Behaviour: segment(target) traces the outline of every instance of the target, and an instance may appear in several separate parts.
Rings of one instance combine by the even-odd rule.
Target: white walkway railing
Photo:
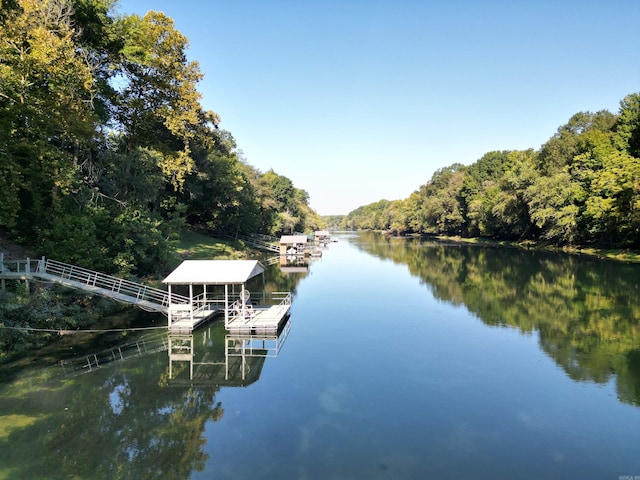
[[[39,260],[0,260],[0,276],[7,278],[19,278],[23,277],[36,278],[52,281],[137,305],[150,310],[167,313],[169,305],[169,293],[163,290],[95,271],[49,259],[43,258]],[[171,293],[171,304],[190,304],[190,298]]]

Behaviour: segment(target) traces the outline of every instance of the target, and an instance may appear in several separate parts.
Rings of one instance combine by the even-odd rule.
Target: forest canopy
[[[321,229],[326,223],[310,208],[308,192],[295,187],[290,179],[273,171],[262,172],[249,164],[215,112],[203,110],[198,85],[203,76],[198,63],[187,58],[188,39],[175,28],[173,20],[162,13],[150,11],[144,16],[117,13],[117,0],[0,0],[0,232],[44,255],[110,273],[145,274],[164,268],[170,256],[170,240],[187,226],[219,233],[253,233],[276,234]],[[355,209],[339,223],[342,228],[385,230],[400,234],[437,234],[541,241],[561,245],[594,244],[613,247],[640,248],[640,93],[625,96],[616,115],[607,111],[577,113],[537,150],[489,152],[470,165],[455,164],[438,170],[428,182],[404,200],[383,200]]]
[[[357,208],[342,219],[341,228],[386,230],[398,234],[427,234],[512,240],[529,240],[565,246],[594,245],[603,247],[640,248],[640,93],[625,96],[616,115],[606,111],[576,113],[538,150],[488,152],[471,165],[454,164],[436,171],[430,180],[406,199],[393,201],[383,200]]]
[[[144,16],[118,14],[116,0],[0,0],[0,193],[0,232],[44,255],[107,272],[146,274],[164,267],[170,251],[169,240],[187,226],[212,232],[276,234],[295,231],[312,231],[323,226],[321,218],[310,208],[308,192],[295,187],[290,179],[273,171],[261,172],[245,161],[230,132],[220,129],[220,116],[202,108],[198,84],[203,77],[197,62],[187,60],[188,39],[175,29],[173,20],[162,13],[150,11]]]

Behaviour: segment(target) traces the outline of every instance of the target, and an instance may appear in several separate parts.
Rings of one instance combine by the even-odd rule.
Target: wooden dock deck
[[[190,316],[178,319],[173,319],[169,325],[168,324],[169,333],[174,334],[191,334],[197,327],[211,319],[217,314],[221,313],[221,310],[210,309],[212,310],[206,310],[194,313],[193,318]]]
[[[193,314],[189,311],[185,311],[183,315],[179,315],[177,310],[173,310],[172,320],[168,327],[171,334],[190,334],[200,325],[212,319],[216,316],[225,315],[225,328],[231,333],[274,333],[278,331],[281,325],[290,313],[291,301],[290,294],[281,293],[281,298],[276,297],[275,301],[281,302],[274,305],[267,305],[249,306],[244,310],[239,309],[237,301],[226,310],[226,316],[224,306],[216,307],[210,304],[205,309],[194,310]]]
[[[240,315],[234,315],[229,317],[226,324],[226,329],[233,333],[248,333],[252,332],[261,333],[273,333],[277,332],[281,324],[288,315],[290,311],[290,303],[288,304],[281,304],[263,308],[257,307],[249,314],[244,316]]]

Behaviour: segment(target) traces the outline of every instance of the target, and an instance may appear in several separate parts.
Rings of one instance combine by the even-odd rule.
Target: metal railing
[[[249,238],[253,238],[267,242],[275,243],[279,242],[279,238],[275,236],[262,234],[251,234]]]
[[[225,300],[223,295],[213,293],[209,292],[203,292],[193,298],[193,309],[194,313],[197,313],[205,311],[223,310],[225,305]]]
[[[252,304],[247,304],[244,300],[239,299],[230,304],[227,312],[228,318],[228,322],[236,321],[240,319],[244,320],[244,322],[248,322],[252,319],[256,312]]]
[[[288,321],[280,333],[264,334],[237,334],[227,335],[225,338],[226,347],[225,352],[228,357],[277,357],[285,342],[291,329],[291,322]]]
[[[291,306],[292,302],[292,297],[291,292],[271,292],[269,295],[270,300],[274,305]]]
[[[68,280],[83,288],[90,289],[97,288],[128,297],[137,301],[146,301],[162,307],[169,307],[169,293],[163,290],[80,267],[44,258],[38,262],[37,272],[33,272],[34,275],[45,274],[57,279]],[[189,298],[175,294],[171,294],[171,304],[182,303],[190,303]]]
[[[256,238],[252,236],[248,236],[237,234],[234,239],[245,241],[244,242],[256,248],[273,252],[279,252],[279,246],[271,242],[271,240],[267,241]]]
[[[155,335],[142,337],[132,342],[115,346],[105,350],[76,358],[62,360],[58,363],[66,376],[72,376],[92,371],[114,362],[122,362],[134,357],[140,357],[168,350],[167,337],[163,334]]]
[[[0,275],[7,277],[32,274],[37,270],[41,260],[35,260],[27,258],[26,260],[8,260],[4,259],[4,255],[0,252]]]

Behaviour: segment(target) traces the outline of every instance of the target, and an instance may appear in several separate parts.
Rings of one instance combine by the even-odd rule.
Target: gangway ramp
[[[170,302],[174,305],[183,303],[189,305],[190,301],[188,297],[173,294],[169,300],[169,292],[150,286],[76,266],[44,258],[36,260],[1,261],[0,277],[9,279],[14,278],[35,278],[60,284],[135,305],[143,309],[167,314]]]
[[[225,239],[226,238],[233,240],[240,240],[250,246],[264,251],[268,251],[276,253],[279,253],[280,250],[278,244],[273,242],[277,242],[277,238],[263,235],[260,236],[258,235],[249,236],[238,234],[234,235],[225,235]]]

